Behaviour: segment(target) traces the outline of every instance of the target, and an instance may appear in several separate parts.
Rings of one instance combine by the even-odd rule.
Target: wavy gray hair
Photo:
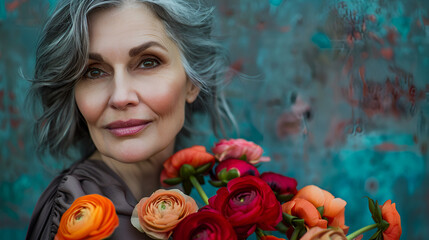
[[[87,154],[95,149],[90,137],[86,124],[76,105],[74,97],[74,85],[83,75],[88,57],[89,41],[87,17],[95,9],[115,7],[122,4],[123,0],[64,0],[59,3],[56,9],[43,28],[42,35],[37,48],[35,72],[28,98],[41,100],[42,107],[36,122],[35,134],[39,152],[48,150],[53,155],[66,154],[71,146],[78,146],[80,142],[84,147],[80,148],[83,154]],[[210,116],[214,133],[218,135],[219,131],[225,135],[225,123],[234,124],[234,119],[219,88],[224,82],[223,78],[229,63],[226,52],[220,44],[211,37],[213,16],[213,8],[203,6],[201,3],[182,0],[135,0],[148,5],[153,12],[161,19],[169,36],[179,46],[183,65],[188,77],[201,89],[198,99],[190,105],[186,105],[186,118],[184,127],[179,135],[190,135],[190,129],[189,125],[193,112],[202,111],[208,112]]]

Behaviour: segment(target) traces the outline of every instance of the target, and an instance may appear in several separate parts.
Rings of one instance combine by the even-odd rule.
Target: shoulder
[[[27,239],[53,239],[57,231],[62,214],[68,209],[75,199],[81,196],[89,194],[99,194],[110,198],[116,205],[125,206],[134,204],[128,193],[126,188],[121,180],[117,178],[115,174],[101,161],[84,160],[76,163],[69,168],[65,170],[53,180],[42,194],[37,203],[34,210],[27,233]],[[132,204],[123,204],[128,198]]]

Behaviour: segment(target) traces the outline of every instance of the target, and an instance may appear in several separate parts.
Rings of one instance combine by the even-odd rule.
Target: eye
[[[108,74],[102,70],[98,68],[90,68],[85,72],[84,77],[92,79],[95,79],[103,77]]]
[[[152,58],[145,58],[147,59],[143,59],[143,61],[139,64],[138,68],[145,69],[149,69],[157,67],[159,64],[160,66],[160,61],[158,59]]]

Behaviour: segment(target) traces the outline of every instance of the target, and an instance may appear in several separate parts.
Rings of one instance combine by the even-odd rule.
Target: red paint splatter
[[[374,15],[368,15],[367,18],[372,22],[376,22],[376,16]]]
[[[244,64],[244,59],[240,58],[241,59],[238,59],[231,64],[229,68],[230,69],[225,75],[225,83],[229,83],[232,79],[233,77],[237,75],[238,72],[241,72],[242,69]]]
[[[359,73],[363,86],[363,95],[364,97],[368,95],[368,88],[367,84],[365,80],[365,66],[361,66],[359,69]]]
[[[391,45],[396,45],[397,40],[398,36],[398,34],[395,29],[390,28],[389,27],[388,32],[386,37],[388,41]]]
[[[389,47],[385,48],[382,48],[380,51],[381,56],[387,60],[392,60],[393,58],[394,52],[393,54],[393,49]]]
[[[409,98],[409,101],[414,104],[415,104],[416,91],[416,87],[413,85],[412,84],[409,88],[408,94]]]
[[[21,150],[23,150],[25,146],[24,141],[21,139],[18,140],[18,145]]]
[[[11,12],[17,9],[22,3],[26,2],[26,0],[15,0],[9,3],[6,3],[6,10],[9,12]]]
[[[284,26],[280,27],[279,31],[283,33],[289,32],[291,28],[289,27],[291,26]]]
[[[15,100],[16,96],[13,92],[9,92],[9,99],[14,100]]]
[[[422,20],[423,20],[423,24],[426,26],[428,26],[429,24],[429,18],[427,18],[423,17]]]
[[[388,142],[384,142],[386,143],[379,144],[374,146],[374,150],[379,151],[388,152],[397,151],[401,151],[401,147],[396,144]]]
[[[344,142],[345,138],[345,131],[346,127],[353,123],[352,122],[351,120],[339,120],[335,118],[331,119],[330,127],[328,131],[327,135],[324,141],[324,145],[327,147],[332,147],[335,143],[340,142]]]
[[[17,108],[12,106],[9,106],[9,112],[13,114],[17,114],[19,112]]]
[[[15,129],[16,129],[20,126],[21,122],[21,120],[17,119],[11,119],[10,122],[11,127]]]
[[[0,90],[0,110],[4,110],[4,105],[3,100],[4,94],[4,90]]]
[[[353,57],[349,57],[347,60],[347,61],[344,67],[343,68],[342,72],[344,73],[342,74],[348,74],[351,70],[352,69],[354,60]]]
[[[259,31],[261,31],[265,30],[266,26],[266,23],[262,21],[261,21],[256,25],[256,29]]]

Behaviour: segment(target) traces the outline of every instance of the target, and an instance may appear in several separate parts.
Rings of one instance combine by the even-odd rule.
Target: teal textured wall
[[[246,79],[234,78],[225,90],[240,127],[240,136],[260,144],[265,150],[265,155],[273,157],[272,163],[263,165],[261,169],[275,171],[297,178],[300,187],[310,184],[315,184],[346,200],[346,224],[352,226],[351,231],[369,223],[371,219],[364,196],[369,196],[382,202],[392,199],[401,215],[404,232],[402,239],[428,239],[429,168],[428,164],[429,130],[429,1],[423,0],[254,0],[212,1],[217,8],[216,33],[231,53],[232,67],[252,76]],[[31,132],[32,117],[25,108],[24,99],[29,85],[25,78],[33,74],[35,47],[40,29],[46,17],[53,10],[56,0],[1,0],[0,6],[0,235],[6,239],[23,239],[34,206],[40,194],[50,181],[67,162],[58,162],[47,156],[39,158],[35,155]],[[190,144],[203,143],[209,147],[217,140],[211,134],[200,134],[189,140]],[[207,120],[202,116],[197,127],[207,133]]]

